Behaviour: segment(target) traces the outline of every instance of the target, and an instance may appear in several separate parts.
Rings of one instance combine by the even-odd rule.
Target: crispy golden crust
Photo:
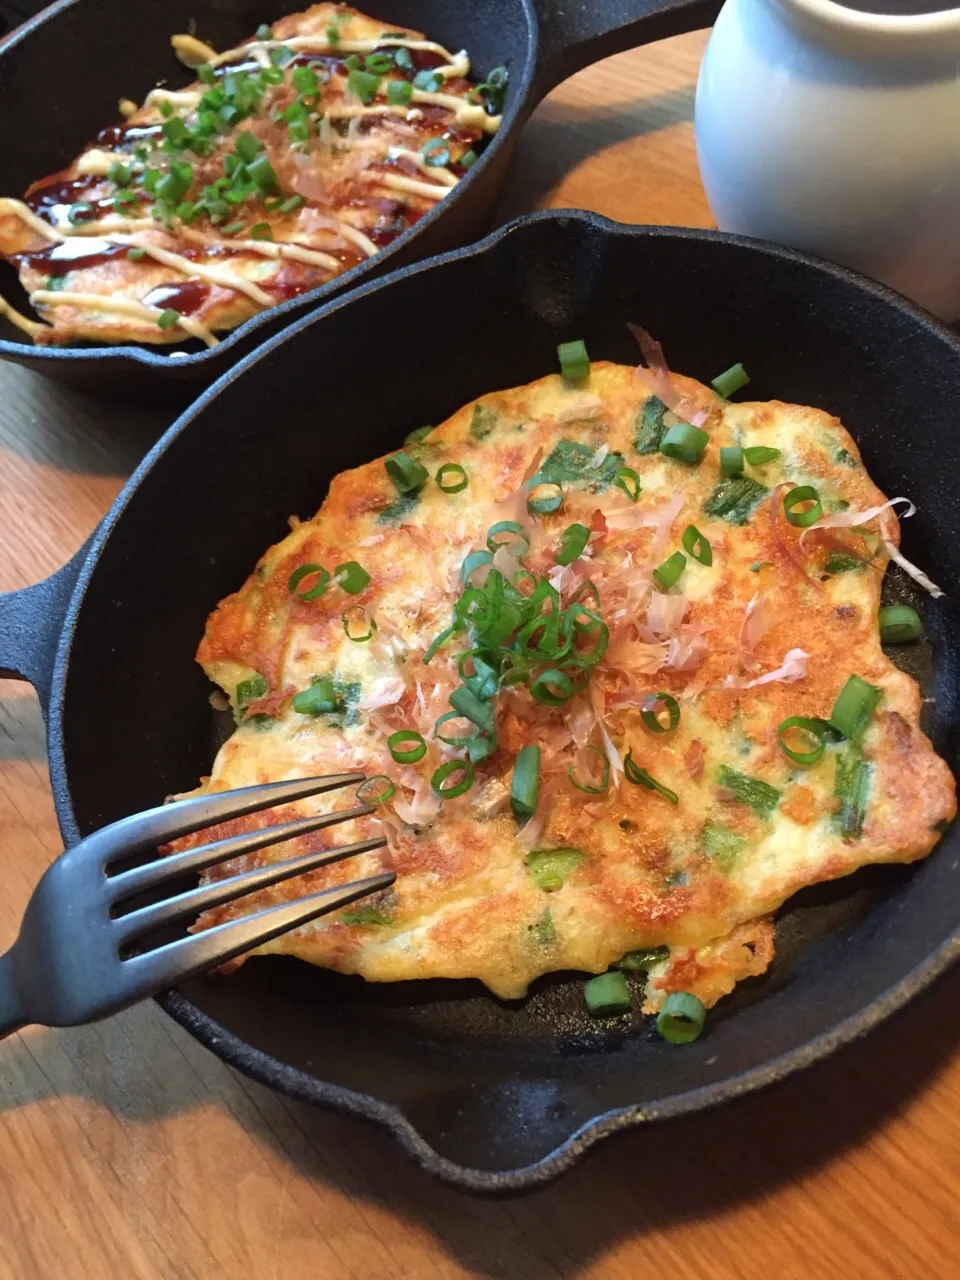
[[[649,393],[632,368],[595,362],[589,382],[573,389],[554,376],[468,404],[412,450],[433,474],[443,462],[459,462],[469,475],[469,489],[450,497],[429,480],[417,501],[400,500],[380,460],[337,476],[319,513],[266,553],[247,583],[212,614],[197,658],[236,703],[236,685],[258,672],[268,687],[216,759],[208,789],[355,767],[391,776],[398,792],[382,809],[391,848],[261,894],[272,902],[386,866],[397,870],[397,884],[375,905],[378,923],[317,922],[264,947],[379,981],[442,976],[479,978],[501,997],[519,997],[536,975],[561,968],[600,972],[628,950],[670,944],[671,963],[651,981],[650,1001],[673,989],[693,990],[709,1004],[769,963],[773,948],[769,915],[801,886],[845,875],[867,862],[912,861],[929,853],[955,809],[954,780],[918,727],[920,691],[881,651],[875,621],[885,557],[870,537],[844,529],[814,530],[805,539],[781,517],[780,483],[816,485],[827,507],[869,508],[884,502],[839,421],[818,410],[776,403],[728,404],[692,381],[674,376],[686,418],[703,412],[711,443],[698,467],[635,449]],[[593,527],[592,554],[577,567],[598,583],[612,641],[587,694],[556,710],[536,706],[525,690],[502,694],[498,702],[499,751],[479,766],[473,791],[431,812],[428,778],[453,751],[429,736],[457,678],[454,645],[423,665],[423,650],[449,620],[463,558],[503,518],[519,518],[533,529],[527,564],[538,575],[551,569],[558,536],[573,519]],[[844,837],[837,819],[834,746],[810,769],[794,766],[779,749],[775,728],[788,715],[825,718],[851,672],[882,690],[882,703],[862,743],[871,783],[862,837]],[[515,498],[523,479],[562,440],[618,452],[639,474],[643,492],[634,506],[615,485],[566,484],[562,511],[533,521]],[[530,741],[542,744],[540,848],[575,847],[586,855],[555,893],[540,890],[525,867],[525,834],[504,804],[516,750]],[[679,805],[622,779],[603,796],[583,795],[566,780],[578,736],[599,744],[596,710],[617,749],[678,795]],[[718,483],[718,448],[733,443],[778,447],[781,458],[751,472],[767,489],[741,526],[705,511]],[[333,567],[355,558],[371,576],[366,590],[351,598],[335,587],[307,604],[290,596],[287,579],[305,562]],[[710,540],[713,564],[689,560],[677,588],[666,595],[652,586],[649,569],[675,550],[690,523]],[[340,717],[310,717],[293,711],[292,697],[318,675],[332,675],[358,701]],[[739,802],[719,774],[726,766],[778,790],[777,806],[765,815]],[[653,733],[642,722],[640,700],[659,689],[678,697],[682,717],[674,733]],[[385,746],[388,732],[417,727],[429,740],[427,756],[413,767],[395,764]],[[380,627],[370,643],[349,642],[340,615],[351,604],[365,605]],[[377,828],[371,819],[297,842],[301,850],[348,840]],[[824,559],[839,546],[871,560],[858,571],[823,575]],[[742,686],[778,669],[796,649],[806,655],[799,678]],[[252,909],[246,901],[209,914],[206,925]],[[672,623],[657,616],[665,601],[680,601]],[[253,856],[248,865],[291,855],[285,848]],[[238,831],[275,819],[261,815],[230,826]],[[887,534],[899,536],[888,511]]]
[[[414,101],[407,110],[387,110],[383,92],[365,108],[349,90],[346,69],[332,51],[314,60],[331,70],[317,109],[322,116],[305,146],[293,148],[286,123],[272,118],[298,99],[288,66],[283,84],[271,88],[256,116],[244,119],[200,157],[188,149],[175,158],[192,166],[195,178],[185,198],[197,202],[204,187],[223,176],[223,160],[243,131],[262,141],[279,181],[277,207],[269,208],[259,201],[236,207],[216,225],[204,216],[186,226],[175,218],[170,228],[134,225],[151,214],[152,198],[141,190],[128,219],[114,211],[111,201],[117,187],[103,175],[83,172],[95,152],[135,165],[134,148],[146,135],[129,130],[157,129],[165,121],[160,102],[148,102],[120,126],[109,128],[65,169],[32,185],[25,199],[48,222],[62,222],[70,205],[88,201],[108,237],[87,236],[77,245],[84,224],[65,228],[73,236],[66,251],[17,215],[0,211],[0,253],[17,266],[24,289],[121,298],[185,312],[211,333],[230,330],[268,306],[316,287],[364,261],[431,210],[461,174],[459,159],[483,137],[483,129],[459,120],[449,106]],[[81,341],[178,344],[187,336],[181,327],[159,328],[155,316],[94,309],[85,304],[47,298],[35,307],[49,325],[34,340],[45,344]],[[347,6],[323,3],[274,23],[275,39],[322,35],[335,25],[342,43],[376,40],[387,30],[420,42],[423,33],[385,25]],[[146,257],[130,261],[124,246],[108,239],[111,234],[136,235],[139,241],[186,257],[198,268],[212,268],[253,284],[267,296],[257,298]],[[269,228],[269,239],[319,252],[326,261],[274,260],[241,245],[253,226]],[[448,66],[437,53],[414,49],[408,71],[392,70],[380,83],[412,77],[416,67]],[[450,160],[444,165],[423,165],[422,148],[431,139],[443,139]],[[461,74],[445,79],[441,92],[464,101],[474,86]],[[149,166],[165,167],[170,161],[160,136],[149,138]],[[307,201],[301,208],[281,213],[278,198],[301,194]],[[189,122],[196,118],[195,108],[178,103],[177,111]],[[245,227],[224,240],[223,229],[237,220]],[[74,269],[65,270],[67,253],[82,253]],[[207,86],[195,81],[183,93],[199,96]],[[350,227],[363,234],[359,243],[349,237]]]

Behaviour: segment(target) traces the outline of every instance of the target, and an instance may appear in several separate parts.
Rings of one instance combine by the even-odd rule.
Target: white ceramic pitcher
[[[785,243],[861,270],[913,298],[948,321],[960,318],[960,8],[933,11],[936,0],[916,0],[927,12],[902,12],[910,0],[858,0],[860,10],[824,0],[727,0],[711,36],[701,70],[696,99],[697,142],[702,178],[719,228]],[[873,4],[902,10],[898,13],[865,12]]]

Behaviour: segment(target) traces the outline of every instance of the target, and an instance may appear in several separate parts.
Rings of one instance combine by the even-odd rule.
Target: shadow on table
[[[728,1210],[745,1201],[756,1200],[838,1158],[894,1118],[938,1075],[960,1044],[960,1024],[954,1015],[960,996],[960,972],[954,972],[891,1023],[827,1063],[766,1092],[708,1114],[623,1135],[603,1143],[561,1180],[523,1196],[496,1200],[469,1197],[439,1185],[411,1166],[386,1136],[366,1133],[349,1121],[281,1100],[286,1123],[275,1129],[267,1107],[253,1133],[291,1159],[287,1145],[277,1137],[292,1122],[306,1140],[293,1163],[303,1175],[333,1186],[350,1201],[368,1201],[398,1216],[424,1224],[464,1269],[500,1280],[536,1280],[581,1274],[590,1261],[614,1249],[619,1240]]]
[[[690,86],[638,99],[580,107],[547,100],[535,112],[520,138],[494,220],[497,225],[541,205],[567,174],[588,158],[627,139],[649,135],[676,124],[692,120],[695,88]]]

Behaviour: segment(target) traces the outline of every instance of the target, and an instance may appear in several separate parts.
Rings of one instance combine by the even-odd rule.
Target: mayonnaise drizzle
[[[152,307],[139,301],[115,295],[104,295],[61,290],[55,291],[39,290],[30,295],[31,305],[40,306],[74,305],[89,310],[127,314],[157,322],[163,309]],[[209,347],[217,345],[218,341],[214,334],[199,322],[186,315],[179,315],[177,325],[192,336],[199,338]]]
[[[435,176],[438,181],[448,188],[455,186],[459,180],[453,172],[444,166],[429,165],[422,152],[399,147],[391,147],[388,156],[389,160],[403,158],[413,163],[428,176]]]
[[[271,259],[289,259],[323,267],[331,271],[339,271],[342,265],[337,259],[318,250],[299,245],[294,243],[247,239],[232,239],[210,236],[189,227],[181,227],[179,233],[185,239],[196,244],[231,248],[249,252]]]
[[[141,249],[150,257],[164,265],[180,271],[184,274],[243,293],[261,306],[268,307],[274,305],[274,299],[256,284],[241,277],[235,276],[216,268],[197,263],[151,242],[141,235],[114,235],[109,237],[113,242]]]
[[[404,47],[414,50],[433,52],[445,58],[449,65],[467,57],[464,50],[454,56],[444,47],[436,42],[399,37],[384,37],[375,39],[355,40],[341,39],[333,43],[323,34],[291,36],[287,39],[255,40],[216,55],[206,64],[215,68],[226,63],[256,56],[261,51],[269,63],[269,50],[281,48],[320,53],[368,53],[383,47]]]
[[[421,195],[431,199],[440,200],[449,192],[449,187],[419,181],[401,174],[391,173],[370,169],[359,175],[364,181],[408,193]]]

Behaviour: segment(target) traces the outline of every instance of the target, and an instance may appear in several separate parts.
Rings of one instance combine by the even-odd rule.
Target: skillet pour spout
[[[503,0],[482,5],[469,0],[380,0],[367,6],[376,17],[418,29],[452,49],[466,48],[478,73],[506,65],[509,76],[502,126],[458,186],[406,232],[374,256],[323,285],[260,312],[208,349],[156,349],[133,345],[35,348],[7,321],[0,317],[0,358],[13,360],[80,388],[114,398],[140,399],[160,388],[175,396],[178,388],[205,386],[268,338],[331,297],[403,265],[469,242],[489,226],[522,126],[549,88],[592,61],[637,45],[711,25],[722,0],[593,0],[583,4],[560,0]],[[19,196],[32,182],[65,166],[103,127],[116,119],[118,98],[142,99],[158,82],[177,89],[194,77],[174,60],[170,47],[171,34],[194,30],[215,48],[227,49],[250,37],[260,23],[308,8],[306,0],[248,0],[198,8],[194,0],[168,0],[162,7],[147,0],[60,0],[27,23],[0,48],[0,83],[4,86],[5,144],[0,161],[0,194]],[[30,310],[12,267],[0,261],[0,292],[22,310]],[[34,0],[26,0],[18,15],[36,8]],[[91,77],[90,65],[108,69]],[[77,55],[63,60],[64,48]]]
[[[752,375],[751,395],[822,406],[840,417],[858,442],[871,475],[889,493],[909,493],[919,513],[904,525],[904,548],[948,593],[927,607],[926,626],[937,642],[922,660],[930,714],[924,727],[956,772],[960,660],[953,607],[960,585],[951,547],[960,516],[960,497],[948,478],[960,470],[960,438],[951,426],[960,389],[960,341],[938,322],[887,290],[842,269],[769,244],[706,231],[620,226],[586,213],[545,213],[517,220],[473,247],[404,269],[330,303],[248,357],[205,392],[151,450],[84,551],[48,583],[0,599],[0,667],[32,678],[46,707],[52,785],[66,842],[196,784],[224,732],[193,654],[212,605],[239,586],[264,549],[284,534],[290,514],[312,515],[335,474],[392,450],[422,422],[440,422],[473,396],[533,380],[556,367],[556,343],[583,338],[593,359],[637,361],[626,321],[642,322],[661,341],[672,367],[703,381],[739,360]],[[525,1001],[501,1004],[477,985],[439,981],[378,986],[275,956],[252,960],[233,976],[196,979],[162,998],[163,1007],[213,1052],[249,1075],[295,1098],[364,1116],[388,1129],[423,1168],[461,1188],[484,1191],[526,1188],[555,1176],[607,1133],[708,1108],[782,1079],[868,1031],[941,973],[960,950],[960,905],[952,883],[959,842],[951,829],[930,858],[912,867],[877,867],[795,899],[780,916],[775,967],[716,1007],[700,1040],[679,1048],[661,1040],[638,1014],[599,1025],[583,1009],[582,975],[553,975],[536,983]],[[150,591],[143,590],[143,564],[151,565]]]

